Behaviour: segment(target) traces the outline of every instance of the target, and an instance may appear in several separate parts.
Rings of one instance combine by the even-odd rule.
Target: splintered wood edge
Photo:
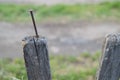
[[[112,33],[114,34],[109,34],[106,36],[105,43],[106,46],[104,47],[112,47],[116,45],[120,45],[120,33]]]
[[[46,41],[45,37],[38,37],[38,38],[34,36],[27,36],[29,37],[25,37],[22,41],[22,45],[23,47],[24,50],[24,48],[27,44],[34,43],[34,41],[40,44],[42,43],[47,44],[47,39]]]
[[[111,47],[113,47],[115,44],[116,43],[118,34],[116,33],[112,33],[114,34],[107,34],[105,37],[104,43],[103,44],[102,53],[105,53],[106,48]]]

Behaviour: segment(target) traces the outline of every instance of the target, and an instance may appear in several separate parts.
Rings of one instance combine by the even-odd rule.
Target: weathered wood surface
[[[45,38],[39,38],[31,37],[27,37],[23,40],[24,46],[23,50],[24,54],[24,58],[27,71],[28,79],[29,80],[51,80],[51,75],[50,70],[49,59],[47,45]]]
[[[120,80],[120,34],[111,34],[107,36],[104,44],[102,57],[101,58],[100,68],[98,73],[97,80]]]

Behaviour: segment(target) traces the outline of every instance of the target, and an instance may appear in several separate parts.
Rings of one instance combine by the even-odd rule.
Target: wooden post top
[[[42,43],[47,44],[47,41],[45,37],[41,37],[31,36],[27,36],[29,37],[25,37],[22,41],[22,45],[24,46],[29,43],[34,43],[34,41],[37,43],[42,44],[40,43],[44,44]]]

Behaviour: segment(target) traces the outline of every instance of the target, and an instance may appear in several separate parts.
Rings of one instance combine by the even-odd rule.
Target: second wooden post
[[[103,53],[101,60],[99,72],[97,76],[97,80],[120,80],[120,34],[111,34],[107,36],[104,44]]]

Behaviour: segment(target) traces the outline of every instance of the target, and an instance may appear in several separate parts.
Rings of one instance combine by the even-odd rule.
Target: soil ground
[[[63,21],[59,22],[54,22],[49,21],[45,22],[37,23],[38,29],[39,34],[46,37],[48,42],[48,45],[50,53],[56,54],[71,55],[77,55],[83,52],[86,52],[93,53],[97,51],[101,51],[103,42],[104,39],[106,34],[108,34],[118,32],[120,31],[120,24],[119,22],[111,21],[75,21],[67,22]],[[22,45],[21,43],[23,38],[26,36],[34,35],[34,30],[32,24],[33,23],[14,23],[0,22],[0,57],[18,57],[22,57],[23,54],[22,49]]]

